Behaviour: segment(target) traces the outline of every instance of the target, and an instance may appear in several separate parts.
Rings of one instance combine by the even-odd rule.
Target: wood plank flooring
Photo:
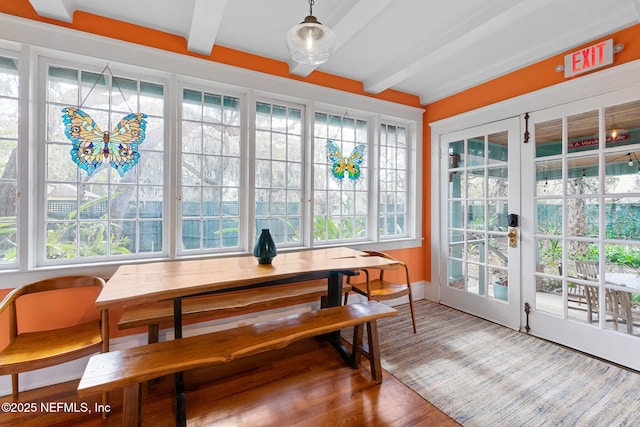
[[[324,340],[312,339],[299,342],[286,348],[228,364],[222,368],[194,370],[185,373],[188,426],[303,426],[307,427],[320,426],[458,426],[456,422],[386,372],[382,384],[376,386],[371,380],[368,363],[365,358],[359,370],[354,370],[346,366],[334,350]],[[21,393],[21,402],[36,403],[37,410],[33,413],[0,413],[0,425],[93,427],[94,426],[122,426],[122,392],[111,392],[109,402],[112,406],[109,416],[105,421],[95,409],[101,398],[79,400],[75,393],[78,381],[66,383]],[[143,386],[143,426],[173,426],[175,412],[173,377],[167,377]],[[2,403],[11,401],[10,396],[0,397]],[[59,412],[47,412],[44,408]]]

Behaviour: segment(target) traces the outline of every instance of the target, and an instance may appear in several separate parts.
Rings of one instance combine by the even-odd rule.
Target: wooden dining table
[[[173,300],[175,339],[182,339],[182,300],[189,297],[321,279],[327,279],[328,292],[326,306],[341,305],[343,276],[357,275],[360,269],[372,268],[393,265],[394,261],[344,247],[279,253],[270,265],[260,264],[251,256],[240,256],[142,263],[120,266],[97,297],[96,306],[101,309],[169,300]],[[186,409],[183,374],[176,374],[176,425],[186,425]],[[350,354],[341,341],[339,331],[326,337],[347,363],[353,364]]]

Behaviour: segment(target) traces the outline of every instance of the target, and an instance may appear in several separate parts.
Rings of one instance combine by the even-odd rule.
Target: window
[[[46,191],[42,196],[46,202],[42,249],[45,263],[71,263],[86,260],[147,256],[163,252],[164,148],[164,88],[161,84],[124,77],[115,77],[110,74],[65,67],[48,66],[46,80],[46,117],[44,183]],[[139,146],[139,162],[121,176],[106,161],[90,174],[75,163],[70,154],[72,143],[66,136],[62,115],[63,107],[79,107],[104,131],[111,131],[121,119],[131,113],[146,113],[146,137]]]
[[[302,241],[302,198],[303,184],[302,167],[303,163],[302,120],[302,109],[298,107],[260,102],[256,102],[255,135],[255,236],[259,235],[259,230],[266,228],[270,230],[275,243],[282,246],[300,245]]]
[[[18,138],[19,106],[18,99],[19,81],[17,65],[17,61],[11,58],[0,57],[0,200],[3,200],[0,204],[0,268],[13,267],[17,264],[18,247],[17,232],[18,228],[17,213],[18,153]]]
[[[410,152],[420,151],[414,134],[423,112],[362,99],[352,105],[353,97],[331,92],[335,105],[307,99],[305,90],[280,95],[239,83],[212,82],[209,76],[188,76],[131,65],[112,63],[107,67],[100,61],[73,55],[45,56],[39,48],[28,46],[29,53],[0,51],[0,230],[0,269],[12,275],[51,266],[67,267],[71,275],[81,266],[89,268],[131,261],[250,252],[261,229],[269,228],[279,250],[308,248],[332,245],[378,245],[385,250],[417,244],[419,206],[408,195],[408,189],[415,190],[416,162]],[[136,145],[104,145],[116,142],[118,126],[124,126],[123,119],[143,121],[137,114],[144,114],[144,139]],[[131,156],[113,166],[110,151],[129,148]],[[67,136],[72,122],[89,134]],[[93,158],[81,150],[90,147]]]
[[[324,243],[364,240],[368,237],[368,155],[368,123],[364,120],[317,112],[315,118],[314,137],[315,141],[314,158],[314,241]],[[353,159],[359,146],[364,146],[363,161],[354,165],[354,172],[350,177],[349,170],[342,170],[343,177],[336,177],[331,170],[336,162],[328,162],[327,157],[329,140],[339,149],[339,156],[348,161]]]
[[[406,222],[407,218],[408,165],[407,136],[407,127],[382,123],[380,127],[379,203],[380,219],[380,238],[394,238],[407,236]]]
[[[240,184],[241,176],[240,100],[236,97],[188,89],[184,89],[182,105],[182,141],[181,182],[182,250],[189,251],[211,252],[239,247],[241,190]]]

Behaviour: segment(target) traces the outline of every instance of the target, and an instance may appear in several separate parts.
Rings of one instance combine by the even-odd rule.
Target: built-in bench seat
[[[373,380],[378,383],[382,381],[382,371],[378,344],[377,319],[398,314],[396,310],[376,301],[368,301],[362,303],[320,309],[291,316],[267,321],[241,327],[100,354],[90,358],[78,387],[78,396],[83,397],[106,392],[124,387],[123,417],[125,425],[141,425],[141,383],[160,377],[192,369],[224,363],[271,350],[283,348],[296,341],[337,331],[354,326],[351,360],[355,366],[360,355],[365,355],[369,360]],[[368,345],[366,349],[362,344],[363,328],[365,324],[367,328]]]
[[[326,297],[327,293],[327,280],[315,280],[304,282],[287,284],[218,294],[187,298],[182,300],[182,319],[187,322],[216,317],[223,317],[261,310],[265,310]],[[119,330],[137,327],[148,327],[148,343],[154,343],[159,341],[160,324],[173,324],[173,301],[163,301],[155,303],[126,307],[118,323]],[[343,284],[343,292],[348,292],[352,288],[347,284]]]

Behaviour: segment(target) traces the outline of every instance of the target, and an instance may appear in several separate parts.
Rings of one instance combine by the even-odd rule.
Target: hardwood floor
[[[306,426],[457,426],[457,423],[397,380],[385,371],[382,384],[376,386],[371,380],[368,363],[364,358],[359,371],[346,367],[334,350],[325,341],[313,339],[299,342],[286,348],[228,364],[222,368],[196,370],[185,373],[188,426]],[[21,393],[20,402],[28,402],[37,410],[33,413],[0,413],[0,425],[93,427],[94,426],[122,426],[122,392],[111,393],[109,401],[112,406],[109,417],[104,421],[95,409],[101,398],[79,400],[75,393],[78,381],[66,383]],[[173,426],[175,409],[172,376],[143,386],[143,426]],[[11,401],[10,396],[0,397],[2,403]],[[82,413],[85,409],[93,413]]]

